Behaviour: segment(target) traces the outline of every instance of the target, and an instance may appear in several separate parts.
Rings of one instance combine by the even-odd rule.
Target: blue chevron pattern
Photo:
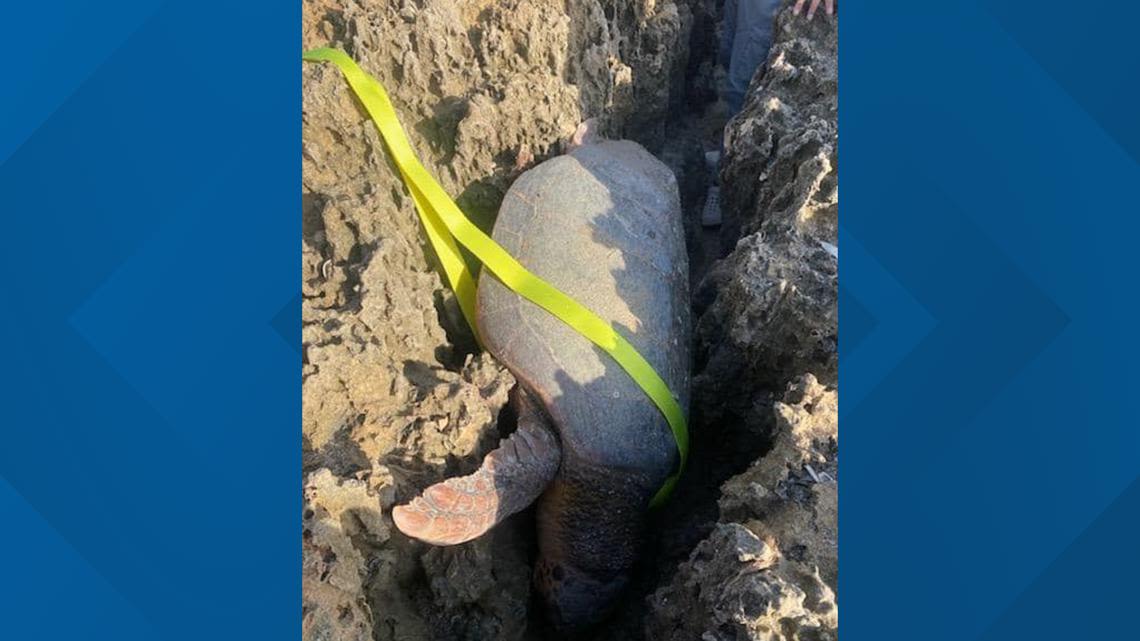
[[[299,325],[273,321],[297,293],[299,68],[296,9],[283,14],[274,3],[140,2],[17,3],[4,9],[10,73],[0,89],[5,119],[0,124],[0,181],[7,243],[2,257],[9,284],[2,323],[10,345],[3,443],[0,447],[0,496],[9,561],[0,600],[4,638],[151,639],[287,638],[297,633],[299,578]],[[224,58],[220,45],[233,45],[241,60]]]
[[[1134,315],[1136,208],[1128,192],[1140,181],[1134,101],[1140,58],[1126,33],[1137,10],[1117,3],[1070,4],[993,2],[935,3],[845,3],[841,58],[843,73],[844,194],[841,280],[857,326],[873,326],[878,345],[865,338],[841,362],[841,421],[846,461],[841,507],[843,631],[858,638],[1009,639],[1129,638],[1135,634],[1126,618],[1114,618],[1138,561],[1132,541],[1140,540],[1140,429],[1130,392],[1138,351],[1128,328]],[[841,341],[847,338],[849,308],[841,303]]]

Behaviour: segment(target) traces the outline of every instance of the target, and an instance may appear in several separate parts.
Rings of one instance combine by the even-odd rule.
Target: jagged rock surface
[[[303,540],[303,576],[302,630],[304,639],[336,641],[370,641],[374,639],[422,639],[427,631],[406,594],[397,588],[402,575],[408,575],[413,568],[390,547],[390,527],[382,517],[380,495],[364,481],[339,479],[326,467],[308,475],[304,489]]]
[[[722,165],[723,200],[728,221],[721,233],[732,245],[736,238],[752,234],[774,219],[782,219],[785,223],[814,221],[807,229],[824,240],[834,241],[837,216],[838,102],[838,20],[819,18],[810,21],[793,15],[788,1],[777,17],[773,43],[766,64],[757,69],[740,113],[731,120],[725,131],[725,155]]]
[[[780,390],[794,377],[810,371],[826,384],[836,383],[838,370],[838,246],[837,21],[794,17],[787,4],[777,20],[776,37],[766,66],[756,73],[742,110],[726,127],[726,153],[720,170],[725,217],[722,239],[733,250],[709,272],[696,295],[700,319],[697,325],[696,349],[699,373],[694,380],[694,397],[709,401],[701,407],[710,421],[745,421],[753,410],[755,390]]]
[[[461,546],[433,548],[411,541],[390,526],[390,507],[445,476],[472,471],[500,437],[497,425],[514,379],[500,365],[478,352],[450,291],[442,284],[408,194],[391,167],[380,138],[334,66],[305,63],[303,73],[302,160],[303,467],[305,475],[304,632],[305,639],[519,639],[524,633],[530,589],[526,524],[506,523],[491,535]],[[476,223],[488,231],[503,194],[517,174],[560,151],[581,120],[598,116],[605,134],[636,139],[654,149],[663,139],[666,114],[682,100],[691,14],[687,3],[670,0],[566,0],[307,0],[302,4],[303,47],[339,46],[387,87],[418,157]]]
[[[721,486],[718,523],[671,578],[650,598],[644,638],[724,640],[820,640],[837,638],[838,523],[837,342],[838,327],[837,20],[794,18],[787,2],[776,23],[776,39],[766,64],[754,77],[742,111],[727,125],[720,179],[725,221],[719,237],[727,256],[714,265],[696,291],[694,307],[699,319],[695,339],[694,414],[710,440],[758,449],[765,453],[750,467]]]
[[[720,641],[837,640],[838,613],[835,592],[838,578],[837,497],[838,459],[837,392],[821,386],[810,373],[795,381],[774,408],[777,427],[772,450],[746,472],[726,482],[720,502],[721,519],[711,535],[701,542],[669,583],[651,598],[651,615],[647,622],[646,638],[666,640],[701,639]]]

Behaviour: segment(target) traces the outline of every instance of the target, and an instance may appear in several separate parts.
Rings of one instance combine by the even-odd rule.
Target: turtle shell
[[[521,175],[506,194],[493,230],[493,238],[526,267],[606,320],[645,357],[667,383],[687,412],[689,393],[689,312],[688,267],[677,181],[670,170],[638,144],[628,141],[603,141],[544,162]],[[485,269],[478,283],[478,324],[485,346],[544,407],[563,444],[563,467],[573,462],[629,470],[648,482],[647,491],[655,490],[676,464],[676,445],[665,418],[630,376],[609,356],[552,315],[508,289]]]

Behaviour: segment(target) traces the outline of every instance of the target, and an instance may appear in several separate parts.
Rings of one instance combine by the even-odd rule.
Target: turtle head
[[[547,619],[560,633],[567,634],[581,631],[601,621],[611,610],[621,592],[629,582],[629,574],[623,571],[605,576],[598,576],[579,569],[563,561],[556,562],[541,557],[535,567],[535,586],[541,597]]]

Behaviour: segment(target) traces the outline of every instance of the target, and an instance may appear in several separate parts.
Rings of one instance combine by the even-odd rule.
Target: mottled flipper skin
[[[482,535],[501,521],[531,505],[549,484],[560,466],[561,452],[557,436],[550,426],[543,410],[522,390],[514,388],[510,400],[518,418],[516,431],[485,457],[481,466],[473,474],[448,479],[431,486],[409,504],[395,507],[391,515],[397,527],[406,534],[435,545],[453,545],[469,541]]]
[[[536,582],[556,626],[574,628],[601,619],[625,583],[642,544],[647,503],[678,463],[677,447],[665,419],[632,379],[609,357],[556,318],[510,291],[485,270],[478,285],[478,323],[486,348],[511,370],[525,389],[543,407],[563,446],[560,470],[538,503],[539,549]],[[494,228],[493,238],[529,269],[610,322],[659,372],[687,411],[689,390],[689,316],[688,267],[677,185],[672,172],[635,142],[606,141],[587,145],[543,163],[520,176],[506,195]]]

